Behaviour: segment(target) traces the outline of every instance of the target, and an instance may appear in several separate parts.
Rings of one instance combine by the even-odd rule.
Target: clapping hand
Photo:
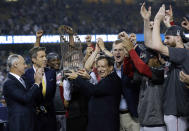
[[[120,32],[118,35],[118,39],[123,40],[128,40],[129,38],[128,34],[124,31]]]
[[[151,14],[151,5],[148,9],[148,11],[145,7],[145,3],[143,3],[141,7],[140,13],[144,20],[150,20]]]
[[[35,82],[36,83],[39,85],[42,81],[43,76],[44,72],[44,69],[42,68],[38,68],[38,70],[37,68],[34,76]]]
[[[161,21],[164,19],[165,15],[165,5],[163,4],[160,8],[157,14],[156,15],[154,20],[162,22]]]
[[[170,9],[165,11],[165,16],[163,20],[163,21],[166,26],[167,27],[171,27],[170,21],[171,23],[173,20],[173,13],[171,5],[170,4]]]
[[[98,38],[97,41],[97,43],[99,47],[102,51],[105,49],[105,46],[102,38]]]

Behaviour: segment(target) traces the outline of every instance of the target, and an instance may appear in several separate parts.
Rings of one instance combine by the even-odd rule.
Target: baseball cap
[[[181,27],[177,25],[175,25],[170,27],[166,30],[165,35],[165,36],[169,35],[174,36],[181,36],[183,43],[185,43],[189,42],[189,39],[185,36],[184,29]]]

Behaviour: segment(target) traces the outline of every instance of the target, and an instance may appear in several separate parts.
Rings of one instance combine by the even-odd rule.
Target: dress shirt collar
[[[114,64],[114,69],[117,71],[121,71],[121,69],[118,69],[116,62]],[[123,65],[122,63],[121,67]]]
[[[17,74],[10,72],[9,71],[10,74],[14,76],[14,77],[20,81],[20,76],[17,75]]]
[[[117,74],[120,78],[122,77],[121,70],[122,69],[118,69],[116,63],[114,63],[114,68]]]
[[[35,73],[36,71],[36,69],[33,64],[33,69]]]

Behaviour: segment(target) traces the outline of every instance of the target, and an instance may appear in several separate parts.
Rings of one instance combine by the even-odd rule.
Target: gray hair
[[[15,54],[11,55],[10,54],[7,60],[7,71],[10,71],[10,69],[13,65],[13,64],[19,60],[19,56],[21,55]]]

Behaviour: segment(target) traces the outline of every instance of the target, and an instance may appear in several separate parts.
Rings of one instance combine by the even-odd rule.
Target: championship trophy
[[[83,59],[84,57],[82,51],[82,47],[80,39],[76,33],[75,33],[71,27],[64,25],[63,25],[59,27],[60,40],[61,52],[61,63],[60,68],[62,71],[62,75],[65,79],[65,77],[64,73],[70,72],[70,70],[78,71],[78,69],[82,69],[83,67]]]

